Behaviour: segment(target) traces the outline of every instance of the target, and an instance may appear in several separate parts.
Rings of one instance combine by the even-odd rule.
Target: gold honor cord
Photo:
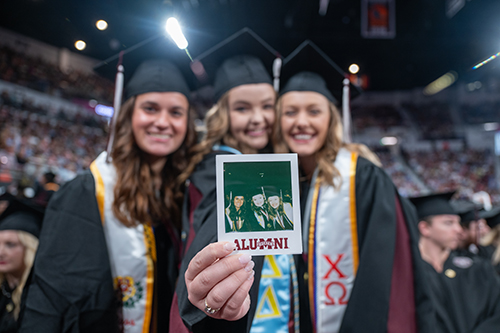
[[[356,202],[356,193],[355,189],[356,181],[356,170],[358,157],[358,153],[352,153],[351,157],[352,159],[351,167],[350,172],[350,209],[351,231],[352,246],[353,256],[353,264],[354,276],[356,276],[357,271],[359,263],[359,251],[358,238],[357,225]]]
[[[310,306],[314,333],[316,330],[316,321],[315,314],[316,316],[315,301],[315,293],[314,289],[316,276],[315,275],[314,266],[315,244],[315,229],[316,225],[317,205],[319,197],[319,193],[321,182],[319,175],[316,179],[311,210],[309,232],[309,240],[308,263],[308,267],[309,275],[308,273],[309,283],[309,290]]]
[[[96,161],[93,161],[90,166],[90,169],[93,176],[94,176],[96,189],[96,198],[100,214],[101,219],[101,223],[104,225],[105,221],[104,220],[104,202],[105,192],[104,183],[102,177],[96,164]]]

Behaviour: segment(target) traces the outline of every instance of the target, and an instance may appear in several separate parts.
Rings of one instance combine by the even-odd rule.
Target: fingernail
[[[250,254],[244,253],[246,254],[242,254],[239,258],[239,260],[241,264],[246,266],[246,264],[250,262],[251,258],[252,258]]]
[[[252,271],[249,276],[248,279],[249,280],[250,280],[254,277],[255,273],[255,271]]]
[[[229,242],[225,244],[224,243],[224,248],[226,251],[230,251],[231,252],[235,250],[235,244],[233,243]]]
[[[251,261],[245,266],[245,270],[249,272],[252,270],[255,265],[256,264],[252,261]]]

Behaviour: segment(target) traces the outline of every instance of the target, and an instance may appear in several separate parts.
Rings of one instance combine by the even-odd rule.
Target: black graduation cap
[[[347,143],[351,143],[351,130],[350,99],[358,96],[361,92],[359,88],[351,84],[347,78],[347,74],[329,57],[317,46],[311,40],[306,40],[301,44],[288,56],[284,59],[283,66],[282,81],[286,82],[283,89],[280,92],[281,95],[293,91],[311,91],[319,93],[326,97],[332,103],[338,105],[338,101],[342,100],[343,141]]]
[[[422,196],[417,197],[409,198],[411,202],[415,205],[417,212],[418,217],[421,221],[421,219],[429,216],[438,215],[458,215],[453,207],[450,202],[451,197],[456,193],[454,192],[439,193]]]
[[[268,185],[269,186],[264,186],[264,189],[265,193],[267,199],[268,198],[272,196],[277,196],[281,197],[281,195],[280,191],[276,186]]]
[[[39,236],[44,214],[44,209],[27,201],[22,201],[7,193],[0,196],[1,201],[5,200],[10,202],[9,203],[6,209],[0,216],[0,231],[7,230],[19,230],[27,232],[38,238]]]
[[[457,214],[460,216],[461,220],[460,222],[462,226],[468,227],[470,223],[470,222],[478,220],[477,219],[477,211],[476,206],[473,202],[467,201],[462,201],[451,201],[450,203]]]
[[[222,95],[231,89],[238,86],[246,84],[268,83],[273,85],[273,81],[270,74],[272,73],[275,80],[279,77],[281,65],[281,55],[259,36],[249,28],[244,28],[237,32],[201,54],[194,59],[195,64],[200,68],[195,71],[201,81],[210,82],[214,85],[214,101],[219,100]]]
[[[344,83],[347,75],[329,56],[310,40],[307,40],[302,43],[289,55],[283,60],[282,81],[286,83],[280,93],[281,95],[291,91],[313,91],[322,94],[329,100],[335,104],[342,100]],[[357,97],[361,92],[359,88],[349,83],[351,99]]]
[[[488,211],[484,211],[479,215],[486,220],[487,225],[491,228],[493,228],[500,224],[500,206],[496,207],[495,207]]]
[[[118,66],[123,65],[124,84],[125,100],[132,96],[148,92],[159,91],[173,91],[183,93],[189,99],[191,90],[196,86],[195,78],[191,69],[191,61],[185,51],[180,49],[164,34],[158,34],[114,55],[107,59],[97,64],[94,69],[98,74],[114,81],[116,77]]]

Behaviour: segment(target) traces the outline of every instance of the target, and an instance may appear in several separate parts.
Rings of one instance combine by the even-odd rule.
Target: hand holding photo
[[[235,242],[237,251],[248,252],[254,255],[285,254],[302,253],[300,210],[298,182],[298,167],[296,154],[251,155],[217,155],[217,198],[218,220],[218,240]]]

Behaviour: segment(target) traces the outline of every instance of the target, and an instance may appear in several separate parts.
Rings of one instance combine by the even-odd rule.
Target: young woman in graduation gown
[[[193,120],[189,113],[189,88],[179,69],[169,62],[162,59],[146,61],[139,66],[128,83],[125,92],[126,99],[117,118],[115,138],[109,160],[106,152],[101,153],[91,165],[90,170],[65,185],[53,196],[47,209],[38,252],[20,331],[54,333],[75,332],[168,332],[168,315],[178,272],[179,238],[176,224],[180,212],[177,193],[182,193],[180,175],[187,165],[187,150],[195,141]]]
[[[216,180],[215,156],[219,154],[257,153],[268,147],[275,116],[274,106],[276,97],[269,71],[260,59],[252,55],[235,55],[223,61],[215,75],[214,86],[215,104],[208,112],[205,119],[206,133],[201,142],[193,149],[195,153],[191,165],[193,172],[188,168],[190,174],[183,212],[183,232],[184,250],[180,273],[182,277],[194,256],[207,245],[217,241]],[[214,331],[218,330],[217,321],[210,321],[206,314],[196,306],[204,304],[204,300],[189,300],[184,279],[179,279],[176,291],[177,309],[175,299],[171,314],[171,332],[184,332],[188,330]],[[240,257],[242,264],[242,273],[247,279],[253,272],[253,263],[248,255]],[[252,227],[247,224],[256,221],[245,214],[242,223],[241,230],[253,230],[258,226]],[[240,322],[232,322],[229,328],[239,332],[244,325]],[[254,41],[253,33],[244,32],[238,39],[247,38]],[[225,262],[218,262],[210,267],[218,271]],[[251,285],[249,279],[245,286],[247,292]],[[265,50],[273,60],[275,55]],[[253,55],[257,52],[249,50]]]
[[[27,202],[23,202],[8,194],[4,194],[0,197],[0,201],[5,201],[8,205],[6,209],[0,216],[0,286],[1,290],[0,297],[0,332],[5,333],[14,333],[18,332],[18,322],[22,316],[21,311],[22,299],[26,297],[25,287],[27,284],[39,242],[38,240],[41,224],[43,217],[43,208]]]
[[[415,217],[412,206],[400,197],[389,176],[378,165],[378,160],[365,146],[343,143],[343,129],[333,96],[323,79],[316,73],[306,72],[297,74],[288,80],[277,103],[276,146],[280,152],[294,152],[298,154],[302,178],[304,248],[307,256],[300,255],[294,256],[295,269],[290,265],[290,283],[279,289],[275,289],[275,293],[290,293],[287,317],[279,323],[264,323],[254,307],[261,302],[252,291],[246,296],[247,284],[244,273],[243,264],[231,256],[223,259],[226,265],[215,272],[210,266],[213,260],[231,252],[232,244],[212,244],[196,255],[186,274],[190,301],[212,318],[243,321],[242,330],[251,332],[254,328],[259,331],[354,332],[432,332],[432,310],[427,289],[423,284],[422,262],[419,253]],[[256,264],[253,290],[258,289],[262,279]],[[232,322],[219,320],[219,327],[231,327]],[[202,277],[211,276],[207,283],[203,283]]]

